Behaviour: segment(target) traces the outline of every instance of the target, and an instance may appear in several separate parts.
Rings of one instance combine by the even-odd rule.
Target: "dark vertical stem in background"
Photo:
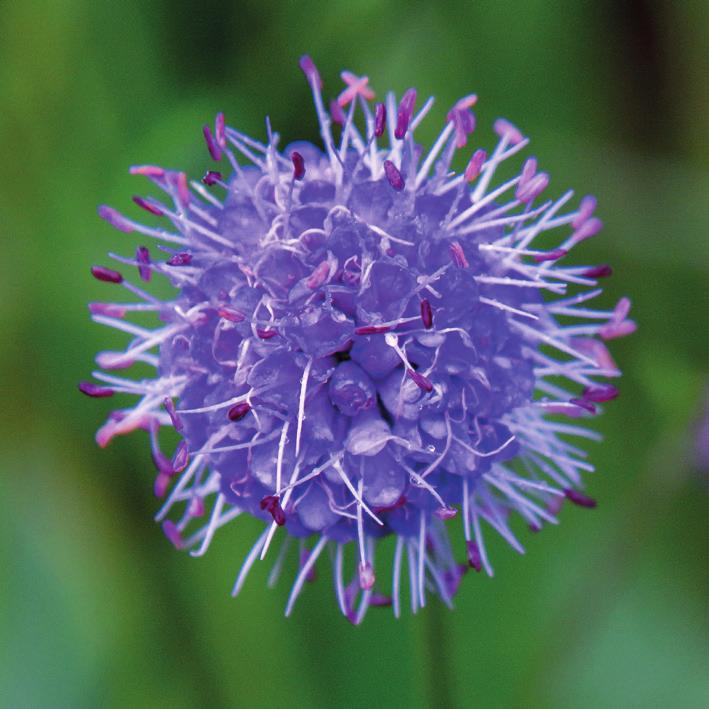
[[[669,50],[665,16],[671,12],[671,7],[666,7],[658,0],[606,0],[596,8],[602,12],[606,51],[611,54],[613,75],[621,92],[620,98],[622,104],[616,114],[624,118],[621,127],[625,141],[634,146],[664,151],[675,147],[675,140],[672,111],[671,78],[667,55]]]
[[[436,709],[452,709],[453,705],[451,694],[451,687],[452,677],[450,659],[448,651],[450,640],[446,632],[443,614],[449,612],[437,598],[433,598],[423,611],[423,620],[425,628],[424,646],[424,659],[428,674],[429,706]]]

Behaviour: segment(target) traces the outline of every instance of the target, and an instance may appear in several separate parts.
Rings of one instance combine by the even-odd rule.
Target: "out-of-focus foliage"
[[[11,707],[425,707],[697,707],[709,705],[707,479],[691,468],[691,423],[697,413],[709,362],[708,153],[706,57],[709,37],[705,3],[538,0],[488,2],[348,0],[282,2],[13,0],[0,4],[0,241],[0,360],[3,511],[0,515],[0,705]],[[369,74],[374,89],[417,87],[438,97],[432,125],[457,97],[474,89],[480,96],[478,136],[485,136],[494,117],[505,114],[527,131],[556,191],[571,185],[598,195],[606,230],[583,248],[588,262],[610,261],[616,272],[603,299],[609,305],[625,292],[633,298],[639,333],[613,345],[623,370],[622,395],[599,422],[608,440],[591,452],[599,472],[588,481],[598,510],[564,509],[561,528],[523,535],[529,552],[521,559],[501,543],[495,545],[496,577],[467,576],[452,614],[433,601],[424,613],[395,622],[388,611],[370,613],[363,627],[354,628],[338,617],[325,568],[288,621],[280,617],[288,588],[265,591],[266,568],[257,568],[238,602],[228,596],[233,576],[256,530],[240,520],[219,535],[208,555],[200,560],[175,552],[152,522],[151,465],[140,433],[98,451],[91,436],[109,405],[80,398],[74,384],[92,368],[92,352],[112,346],[112,333],[89,323],[85,302],[103,297],[105,285],[91,280],[87,269],[110,249],[129,252],[136,243],[98,221],[94,205],[105,201],[131,210],[127,197],[146,186],[126,174],[130,163],[145,162],[187,167],[196,176],[208,165],[199,127],[220,109],[244,131],[263,135],[266,112],[285,140],[318,137],[297,57],[312,53],[333,96],[339,89],[340,67]]]

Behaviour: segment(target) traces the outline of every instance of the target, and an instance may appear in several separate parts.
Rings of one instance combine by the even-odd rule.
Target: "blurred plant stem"
[[[437,599],[433,599],[430,606],[426,607],[422,618],[424,625],[424,646],[426,653],[427,682],[429,693],[429,706],[439,709],[449,709],[453,708],[451,689],[450,665],[447,650],[449,646],[450,639],[447,632],[444,617],[449,611]]]

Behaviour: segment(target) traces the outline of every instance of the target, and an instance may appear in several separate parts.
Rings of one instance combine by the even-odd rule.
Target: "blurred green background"
[[[462,1],[348,0],[281,2],[30,0],[0,3],[0,300],[1,465],[4,506],[0,515],[0,707],[551,707],[709,707],[709,533],[709,478],[692,461],[691,428],[707,383],[709,342],[709,142],[707,133],[709,13],[707,2],[526,0]],[[305,50],[315,57],[330,95],[338,93],[341,67],[368,74],[375,89],[417,87],[438,97],[431,127],[457,97],[472,90],[480,94],[478,136],[488,136],[492,119],[504,114],[528,132],[557,193],[568,185],[597,194],[606,228],[577,258],[615,265],[603,304],[629,293],[640,330],[612,348],[624,372],[621,397],[598,423],[607,440],[591,452],[599,472],[587,483],[598,510],[563,509],[561,527],[525,537],[528,553],[521,558],[499,541],[492,542],[496,578],[468,575],[451,614],[434,600],[424,613],[395,622],[388,611],[372,609],[363,627],[354,628],[339,616],[325,564],[287,621],[281,616],[289,585],[265,590],[266,568],[258,565],[238,601],[229,598],[230,585],[257,528],[240,520],[219,534],[206,558],[176,553],[153,522],[152,469],[143,433],[114,442],[106,452],[96,449],[92,435],[111,405],[79,397],[75,383],[91,372],[93,353],[121,340],[88,320],[86,301],[105,298],[105,285],[91,280],[87,269],[111,248],[130,254],[136,242],[99,222],[94,207],[103,201],[132,212],[129,196],[144,186],[126,173],[134,162],[184,166],[196,177],[208,166],[200,125],[222,109],[232,124],[261,138],[266,112],[285,140],[317,137],[308,91],[296,61]]]

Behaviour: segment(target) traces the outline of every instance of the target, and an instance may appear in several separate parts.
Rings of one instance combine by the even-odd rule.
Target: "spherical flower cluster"
[[[88,396],[136,395],[136,405],[115,411],[96,435],[99,445],[140,427],[149,432],[156,469],[155,495],[166,500],[157,517],[171,543],[198,556],[206,551],[217,529],[244,513],[265,524],[236,578],[235,596],[251,568],[278,541],[281,545],[271,579],[277,579],[293,539],[299,541],[298,570],[286,608],[288,614],[327,547],[332,564],[337,599],[343,615],[358,624],[370,605],[391,605],[398,616],[404,593],[415,613],[434,592],[449,606],[466,569],[493,573],[482,534],[486,525],[522,552],[511,523],[521,517],[533,531],[553,522],[563,499],[590,508],[596,503],[579,491],[582,473],[594,469],[568,437],[597,438],[588,428],[562,419],[591,418],[618,390],[601,380],[620,375],[603,342],[634,331],[626,298],[610,312],[587,307],[598,294],[597,279],[610,275],[610,267],[559,265],[571,249],[601,229],[592,196],[569,208],[573,192],[547,200],[548,176],[532,157],[520,162],[513,177],[496,184],[499,166],[515,164],[529,140],[507,120],[495,121],[496,145],[490,152],[474,148],[461,175],[450,167],[475,132],[474,94],[460,99],[448,112],[443,130],[428,151],[416,142],[414,133],[433,105],[431,98],[418,108],[415,88],[378,104],[366,78],[343,71],[344,89],[326,110],[319,73],[308,56],[300,64],[312,91],[324,148],[297,142],[282,151],[268,121],[266,143],[226,127],[222,113],[203,131],[210,156],[230,171],[209,170],[199,183],[178,172],[152,166],[133,166],[131,172],[149,179],[165,196],[132,198],[162,226],[146,226],[104,205],[98,214],[121,232],[137,232],[156,241],[158,252],[141,245],[132,259],[111,255],[148,283],[154,274],[167,278],[177,291],[171,300],[160,300],[113,269],[95,266],[95,278],[122,286],[135,297],[128,303],[91,303],[93,320],[127,333],[132,338],[124,352],[101,352],[96,359],[103,370],[120,370],[138,362],[156,368],[154,378],[138,380],[99,371],[79,388]],[[394,537],[392,573],[374,565],[379,541]],[[159,430],[172,426],[182,439],[171,457],[160,451]],[[447,532],[459,526],[466,542],[467,564],[455,558]],[[160,321],[153,329],[128,322],[125,316],[149,312]]]

